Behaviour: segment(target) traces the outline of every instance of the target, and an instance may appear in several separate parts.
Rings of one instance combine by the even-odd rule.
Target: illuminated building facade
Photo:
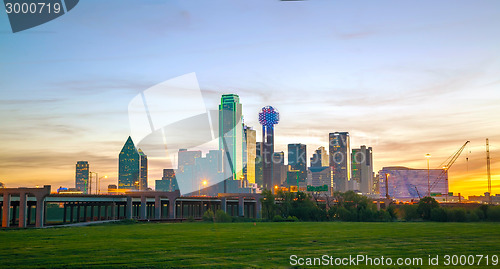
[[[428,178],[428,169],[414,169],[403,167],[385,167],[379,171],[379,189],[381,198],[385,198],[386,194],[386,181],[388,182],[387,189],[389,196],[394,199],[406,200],[417,199],[428,195],[428,180],[429,178],[431,189],[431,196],[444,196],[448,194],[448,177],[447,170],[441,169],[430,169]]]
[[[86,194],[88,193],[89,175],[89,166],[88,161],[77,161],[76,166],[75,187],[75,188],[82,192],[82,193]]]
[[[344,192],[348,190],[348,183],[350,179],[351,171],[350,163],[351,161],[350,152],[351,154],[350,145],[350,138],[348,132],[337,132],[329,134],[329,147],[330,167],[332,168],[333,180],[337,191]]]
[[[360,191],[364,194],[371,194],[373,191],[373,177],[374,179],[373,167],[372,148],[363,145],[358,149],[353,149],[351,156],[351,167],[352,172],[351,181],[357,182]]]
[[[119,189],[139,189],[140,169],[140,157],[139,153],[134,144],[130,136],[129,136],[121,151],[119,155],[119,168],[118,185]]]
[[[329,162],[327,150],[322,146],[318,148],[310,159],[310,166],[313,167],[324,167],[329,166]]]
[[[243,130],[244,130],[243,158],[243,174],[244,178],[248,183],[253,184],[255,183],[255,171],[256,149],[256,131],[249,127],[245,125]]]
[[[226,178],[235,180],[240,179],[243,175],[243,156],[242,152],[243,148],[243,124],[242,105],[239,101],[239,96],[235,94],[224,94],[221,98],[221,103],[219,106],[219,149],[224,152],[224,161],[223,168]]]

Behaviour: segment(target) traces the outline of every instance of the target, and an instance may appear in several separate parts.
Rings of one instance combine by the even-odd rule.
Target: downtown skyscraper
[[[329,166],[329,162],[327,150],[322,146],[318,148],[310,159],[310,166],[313,167],[325,167]]]
[[[75,188],[81,191],[85,194],[89,193],[88,192],[89,180],[89,165],[88,161],[78,161],[76,164],[75,184]]]
[[[139,186],[139,190],[147,190],[148,188],[148,161],[147,157],[141,149],[139,149],[138,152],[140,156],[140,171]]]
[[[231,179],[235,180],[244,178],[243,173],[243,124],[242,105],[239,101],[239,96],[235,94],[224,94],[221,98],[221,103],[219,106],[219,148],[223,153],[223,169],[226,179]]]
[[[179,190],[179,188],[174,169],[163,169],[163,176],[161,180],[156,180],[155,183],[155,191],[165,191],[170,192],[174,191]]]
[[[336,190],[339,191],[344,192],[348,190],[348,183],[350,179],[351,172],[350,139],[348,132],[335,132],[329,134],[329,142],[330,166],[332,170],[332,178],[335,185]]]
[[[133,189],[137,190],[141,189],[141,185],[144,186],[144,180],[147,188],[147,157],[143,152],[141,157],[141,155],[135,146],[130,136],[129,136],[121,151],[119,155],[118,188],[121,189]]]
[[[298,172],[299,182],[305,182],[307,177],[307,157],[306,146],[307,145],[298,143],[299,144],[288,144],[288,166],[289,164],[291,170],[300,171]]]
[[[369,194],[373,192],[373,177],[374,179],[373,167],[372,148],[363,145],[358,149],[352,149],[352,164],[351,162],[352,170],[352,175],[351,180],[359,184],[359,190],[364,194]]]
[[[243,132],[244,130],[243,159],[243,175],[245,180],[250,184],[256,183],[256,177],[255,173],[256,163],[256,131],[251,128],[251,127],[244,125]]]

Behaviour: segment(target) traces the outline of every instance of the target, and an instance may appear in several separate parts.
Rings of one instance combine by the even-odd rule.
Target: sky
[[[143,91],[164,81],[195,72],[207,109],[216,109],[222,93],[235,93],[240,96],[245,122],[260,132],[257,116],[260,107],[271,105],[279,109],[281,119],[275,130],[277,151],[285,151],[288,143],[306,143],[309,157],[318,146],[328,146],[328,132],[350,131],[352,148],[365,144],[373,147],[375,172],[385,166],[405,166],[415,168],[426,168],[425,154],[431,153],[431,168],[436,168],[467,141],[471,143],[449,172],[450,191],[464,195],[478,195],[487,191],[485,139],[490,138],[493,193],[500,193],[500,52],[500,1],[329,1],[325,0],[293,1],[200,1],[120,0],[100,1],[86,0],[58,19],[25,31],[12,34],[6,13],[0,9],[0,179],[8,187],[46,185],[74,187],[76,161],[88,160],[92,170],[108,176],[101,186],[117,183],[118,155],[131,131],[128,115],[128,106],[132,99]],[[160,179],[164,162],[150,158],[149,185],[154,187],[154,180]]]

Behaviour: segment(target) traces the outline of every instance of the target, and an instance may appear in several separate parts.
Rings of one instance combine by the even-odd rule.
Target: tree
[[[295,197],[294,193],[288,192],[284,192],[280,190],[279,190],[276,196],[277,196],[275,199],[279,201],[279,205],[277,205],[279,212],[280,216],[284,218],[288,218],[290,216],[290,212],[292,209],[292,204]]]
[[[272,220],[275,214],[276,208],[275,201],[275,197],[271,190],[263,190],[262,193],[262,198],[260,198],[260,201],[262,205],[262,210],[263,218],[267,219]]]
[[[419,201],[417,211],[424,220],[430,220],[431,216],[431,213],[432,209],[440,207],[439,206],[439,204],[434,198],[430,197],[424,197]]]

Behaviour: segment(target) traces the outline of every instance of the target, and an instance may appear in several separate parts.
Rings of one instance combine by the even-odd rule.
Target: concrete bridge
[[[261,218],[260,194],[234,193],[226,193],[215,196],[181,196],[179,191],[172,192],[136,191],[118,195],[86,195],[64,194],[50,194],[51,186],[47,185],[42,188],[0,188],[2,227],[41,227],[53,225],[92,221],[123,219],[156,220],[176,220],[190,218],[201,218],[205,212],[210,209],[214,212],[220,209],[232,216],[255,218]],[[36,213],[34,219],[32,211]]]

